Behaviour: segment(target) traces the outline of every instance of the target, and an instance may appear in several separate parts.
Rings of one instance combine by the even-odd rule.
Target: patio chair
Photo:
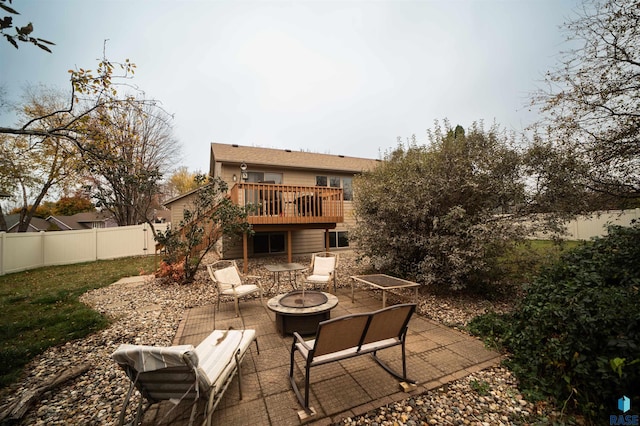
[[[309,270],[312,270],[311,274],[305,278],[305,283],[311,283],[314,287],[318,285],[322,286],[327,285],[327,289],[331,281],[333,281],[334,293],[336,293],[337,284],[336,271],[338,264],[338,254],[330,252],[321,252],[312,254]]]
[[[159,422],[168,424],[177,420],[167,418],[182,400],[191,401],[192,406],[189,424],[191,425],[195,419],[200,398],[207,398],[204,414],[205,421],[208,426],[211,422],[211,417],[236,373],[238,374],[239,396],[242,400],[242,386],[241,363],[251,342],[255,342],[258,355],[259,351],[255,330],[215,330],[196,347],[185,345],[165,347],[123,344],[112,354],[112,358],[125,372],[131,383],[118,419],[121,426],[124,422],[127,408],[135,388],[141,395],[133,424],[138,425],[147,409],[157,402],[170,400],[174,405]]]
[[[243,278],[239,270],[235,261],[231,260],[221,260],[207,266],[208,272],[217,289],[217,309],[220,309],[220,300],[222,296],[229,296],[234,298],[236,316],[240,315],[239,306],[239,298],[247,296],[255,293],[259,294],[262,305],[264,306],[263,295],[263,290],[259,282],[256,284],[243,284]],[[257,279],[262,277],[254,276],[244,276],[245,279]]]

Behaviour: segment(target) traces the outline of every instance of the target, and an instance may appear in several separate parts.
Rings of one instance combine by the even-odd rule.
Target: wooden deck
[[[233,202],[243,206],[254,206],[248,217],[248,222],[253,225],[298,225],[331,224],[339,223],[344,221],[344,198],[342,189],[338,188],[260,183],[237,183],[231,189],[230,194]]]

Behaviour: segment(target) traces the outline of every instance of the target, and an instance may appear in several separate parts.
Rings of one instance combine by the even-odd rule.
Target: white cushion
[[[223,295],[227,295],[232,296],[237,295],[238,297],[242,296],[258,291],[259,287],[256,285],[240,285],[233,288],[226,289],[221,292]]]
[[[251,329],[243,330],[215,330],[196,347],[194,351],[199,359],[199,372],[201,376],[209,386],[215,386],[215,393],[223,385],[227,378],[234,370],[236,365],[235,354],[239,348],[241,355],[245,352],[249,346],[255,339],[255,330]]]
[[[235,266],[230,266],[225,268],[219,269],[214,271],[214,276],[219,285],[222,291],[233,287],[241,285],[241,279]]]
[[[306,278],[307,281],[318,282],[329,282],[330,280],[330,276],[328,275],[311,275]]]
[[[359,352],[357,346],[356,346],[339,351],[314,357],[312,361],[312,365],[337,360],[360,353],[369,353],[389,347],[396,346],[402,342],[397,338],[389,338],[387,339],[378,341],[362,345]],[[297,342],[296,347],[304,358],[308,359],[309,352],[303,344]],[[315,339],[304,342],[312,349],[315,345]]]
[[[122,344],[118,348],[111,356],[118,364],[125,364],[130,366],[139,372],[147,372],[170,367],[182,367],[187,365],[184,358],[188,356],[194,365],[198,364],[198,356],[193,354],[194,348],[192,345],[184,345],[164,347],[140,345]]]
[[[332,256],[326,257],[315,256],[314,263],[313,275],[328,275],[334,271],[335,267],[335,262],[336,258]]]

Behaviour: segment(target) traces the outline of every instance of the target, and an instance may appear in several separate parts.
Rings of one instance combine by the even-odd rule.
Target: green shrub
[[[511,354],[508,363],[519,379],[524,392],[531,397],[549,397],[563,409],[595,419],[603,419],[610,414],[618,413],[616,402],[623,394],[636,400],[630,405],[638,407],[640,391],[640,311],[639,307],[640,269],[640,226],[636,223],[629,227],[610,227],[608,237],[594,239],[592,244],[584,244],[563,255],[559,261],[543,269],[526,291],[525,296],[512,315],[479,318],[472,322],[469,329],[481,334],[501,333],[501,342]]]
[[[247,221],[248,213],[254,206],[243,207],[235,204],[227,194],[228,185],[219,177],[211,178],[201,175],[195,175],[194,184],[198,189],[194,194],[187,208],[183,209],[183,218],[175,228],[170,228],[164,232],[158,232],[155,236],[156,241],[163,246],[165,251],[163,260],[157,276],[186,284],[193,282],[196,273],[205,255],[213,248],[223,235],[228,236],[237,236],[243,233],[252,234],[251,226]]]
[[[526,235],[523,223],[513,219],[511,215],[496,215],[496,211],[513,213],[525,197],[521,174],[521,158],[511,139],[496,125],[486,132],[481,123],[472,125],[466,132],[460,125],[454,128],[446,121],[443,127],[437,124],[427,145],[419,145],[415,139],[407,147],[400,145],[385,156],[385,160],[373,169],[362,173],[354,181],[354,207],[356,223],[349,233],[350,240],[357,244],[359,253],[368,259],[375,270],[416,281],[433,289],[447,292],[468,289],[483,291],[489,283],[493,284],[502,280],[504,274],[497,261],[513,243]]]

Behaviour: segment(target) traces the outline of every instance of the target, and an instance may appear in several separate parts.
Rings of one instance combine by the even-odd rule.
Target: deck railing
[[[249,212],[248,222],[252,224],[300,224],[333,223],[343,222],[344,216],[343,189],[337,188],[259,183],[237,183],[231,189],[230,194],[233,202],[243,206],[250,205],[254,208]]]

